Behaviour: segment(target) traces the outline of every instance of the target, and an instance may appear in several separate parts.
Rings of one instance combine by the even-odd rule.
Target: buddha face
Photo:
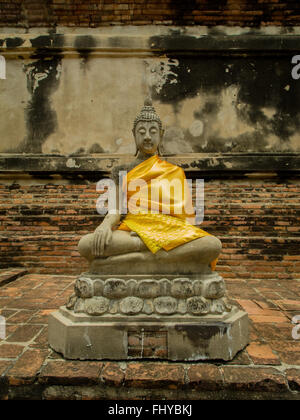
[[[155,121],[140,121],[136,126],[134,134],[137,147],[140,152],[146,155],[153,155],[156,153],[159,144],[161,140],[161,136],[159,124]]]

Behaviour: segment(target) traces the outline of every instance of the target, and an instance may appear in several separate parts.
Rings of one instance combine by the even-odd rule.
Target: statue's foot
[[[95,258],[102,258],[136,252],[146,251],[147,249],[142,240],[136,235],[131,235],[131,233],[126,231],[116,230],[112,234],[112,238],[110,243],[106,246],[102,255],[93,256],[93,250],[94,234],[89,234],[82,237],[78,245],[78,249],[81,255],[88,260],[91,261]]]

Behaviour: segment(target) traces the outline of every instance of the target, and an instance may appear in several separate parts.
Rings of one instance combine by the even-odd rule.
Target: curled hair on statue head
[[[148,121],[156,121],[158,124],[161,131],[162,129],[162,123],[160,118],[156,112],[154,107],[152,105],[152,101],[150,97],[147,97],[145,101],[142,109],[135,119],[133,125],[133,133],[138,123],[138,122],[143,121],[147,122]]]

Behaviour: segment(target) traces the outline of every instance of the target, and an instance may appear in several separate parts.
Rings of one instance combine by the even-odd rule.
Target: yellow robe
[[[123,184],[123,192],[127,194],[128,212],[118,228],[119,230],[132,231],[136,232],[153,254],[162,248],[167,251],[198,238],[206,236],[210,234],[192,224],[195,219],[195,214],[189,189],[183,169],[166,161],[161,160],[157,155],[155,155],[144,161],[128,172]],[[214,271],[217,260],[210,264]],[[170,189],[168,182],[174,184]]]

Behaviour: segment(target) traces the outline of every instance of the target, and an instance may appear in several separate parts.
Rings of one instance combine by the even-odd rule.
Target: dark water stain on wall
[[[31,96],[31,98],[25,109],[25,114],[27,134],[25,138],[18,148],[12,152],[41,153],[43,144],[49,136],[56,130],[57,124],[57,118],[55,110],[51,107],[51,94],[59,87],[60,75],[59,68],[61,64],[62,57],[59,50],[52,51],[50,56],[47,51],[38,50],[31,58],[36,59],[29,64],[24,66],[24,70],[27,78],[27,88]]]
[[[263,150],[270,150],[268,143],[263,139],[270,135],[276,136],[281,144],[288,142],[293,135],[299,133],[300,125],[300,109],[299,105],[300,91],[300,82],[295,80],[291,76],[292,65],[290,57],[277,55],[270,56],[260,55],[244,57],[224,56],[212,56],[202,55],[198,57],[178,55],[169,51],[178,46],[176,37],[167,36],[163,37],[152,37],[149,45],[159,45],[171,61],[178,60],[178,66],[172,66],[172,74],[159,92],[153,86],[152,91],[152,98],[166,104],[171,104],[175,110],[183,100],[203,95],[215,98],[214,100],[209,99],[202,109],[195,109],[195,119],[203,119],[216,116],[219,111],[220,105],[219,99],[223,91],[230,87],[236,87],[238,92],[236,102],[243,106],[235,108],[238,118],[254,129],[252,135],[237,136],[233,135],[231,139],[223,138],[216,139],[209,138],[205,151],[215,151],[214,146],[219,151],[226,151],[225,142],[229,144],[237,151],[252,149]],[[264,108],[272,110],[271,116],[264,113]],[[200,151],[204,150],[195,144],[194,151]],[[192,140],[189,134],[185,132],[186,140]],[[175,77],[178,83],[173,83]],[[196,38],[191,37],[195,42]]]
[[[6,47],[9,49],[15,48],[20,46],[25,42],[24,39],[23,39],[19,37],[16,37],[12,38],[7,38],[5,39],[6,43]]]
[[[38,49],[51,47],[52,48],[62,48],[64,44],[64,35],[62,34],[58,34],[52,33],[48,35],[41,35],[31,39],[30,40],[33,48],[37,48]]]
[[[82,60],[83,65],[85,66],[89,58],[91,51],[94,47],[96,47],[97,43],[94,37],[90,35],[84,35],[80,36],[77,36],[75,40],[74,46],[77,51],[79,54]]]

